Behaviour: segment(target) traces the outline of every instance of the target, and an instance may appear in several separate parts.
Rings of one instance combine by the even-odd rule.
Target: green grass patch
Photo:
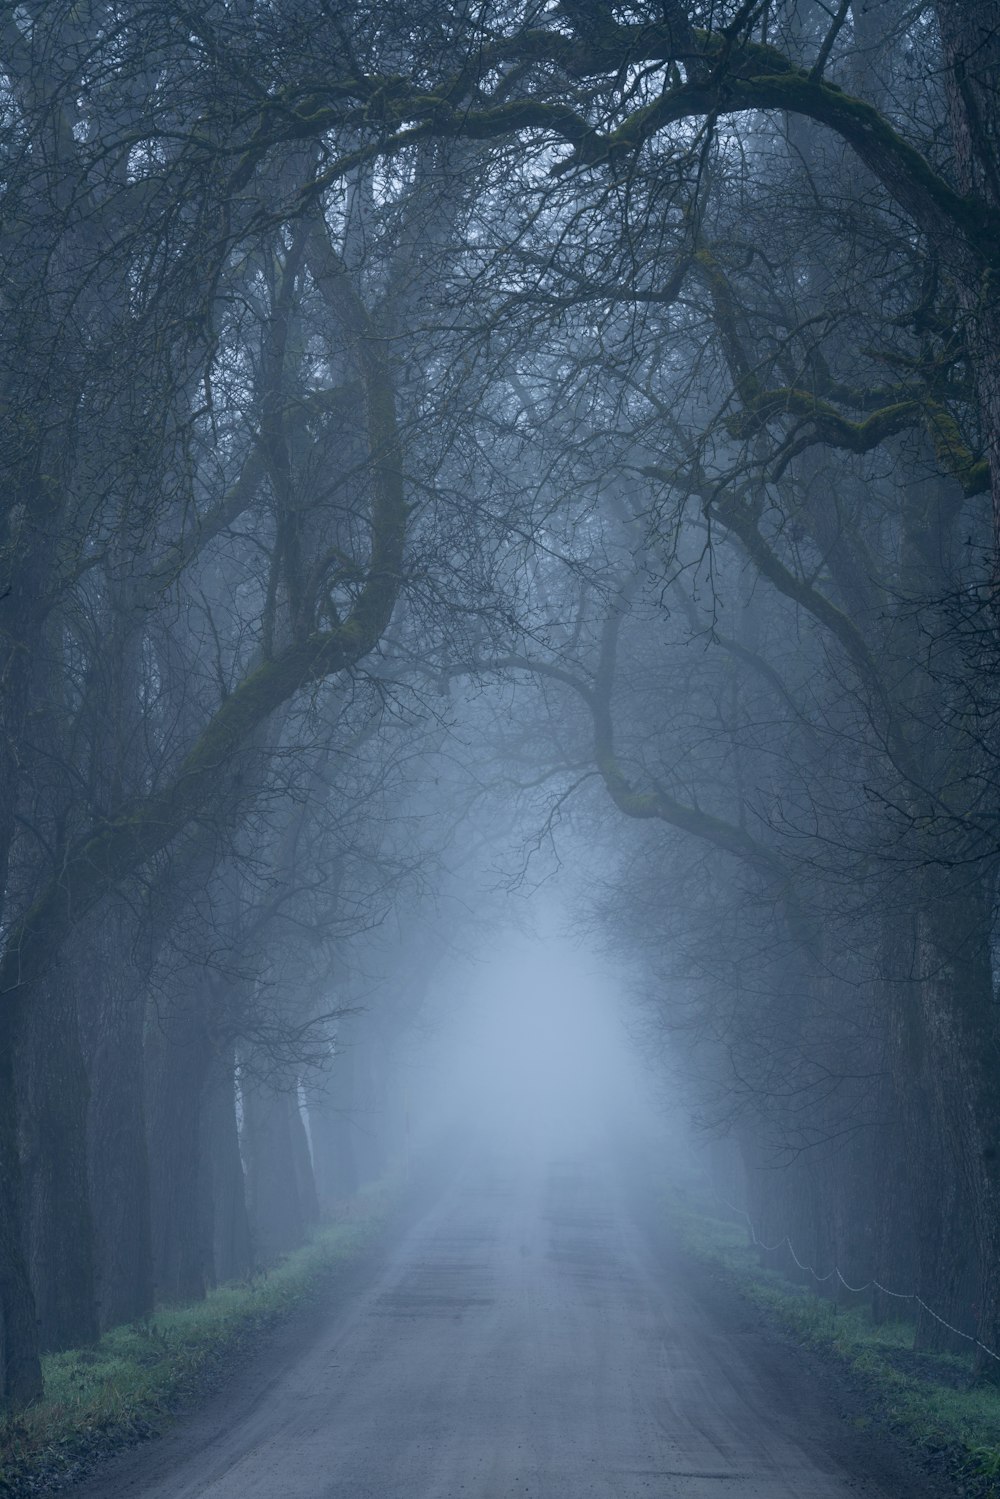
[[[861,1384],[872,1406],[873,1419],[885,1422],[954,1480],[960,1492],[972,1499],[1000,1499],[1000,1389],[972,1381],[970,1358],[913,1351],[914,1324],[902,1320],[876,1325],[865,1305],[845,1306],[791,1282],[777,1272],[762,1267],[743,1225],[721,1220],[698,1204],[678,1200],[670,1205],[670,1215],[684,1248],[697,1259],[712,1265],[770,1319],[803,1344],[835,1357]]]
[[[117,1327],[105,1334],[95,1346],[45,1356],[43,1363],[46,1396],[28,1410],[0,1419],[0,1495],[12,1499],[84,1474],[96,1459],[156,1433],[183,1402],[226,1368],[240,1351],[251,1350],[261,1335],[319,1292],[332,1273],[358,1260],[384,1228],[396,1193],[384,1182],[357,1195],[336,1222],[317,1230],[309,1242],[260,1274],[213,1289],[203,1301],[159,1308],[147,1323]]]

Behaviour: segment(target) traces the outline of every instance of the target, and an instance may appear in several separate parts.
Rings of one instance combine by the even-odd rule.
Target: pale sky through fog
[[[570,1149],[597,1142],[610,1129],[632,1133],[646,1121],[648,1085],[645,1070],[634,1055],[626,1026],[627,1011],[621,987],[608,960],[561,931],[557,911],[546,908],[533,936],[510,927],[486,942],[472,960],[457,963],[442,975],[436,1032],[427,1045],[413,1085],[415,1128],[450,1117],[485,1137],[485,1142],[528,1152]]]

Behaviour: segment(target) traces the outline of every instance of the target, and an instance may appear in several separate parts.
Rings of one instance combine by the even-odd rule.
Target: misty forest
[[[27,0],[0,7],[0,443],[0,1388],[9,1431],[45,1398],[54,1356],[263,1275],[394,1171],[410,1217],[457,1192],[489,1192],[523,1276],[534,1261],[518,1170],[575,1222],[607,1227],[616,1191],[652,1220],[676,1180],[701,1195],[772,1280],[895,1337],[899,1362],[947,1355],[956,1382],[988,1399],[1000,1376],[1000,143],[999,0],[392,0],[365,6],[334,0]],[[589,1431],[595,1468],[564,1488],[561,1414],[546,1416],[550,1457],[513,1461],[522,1419],[496,1395],[497,1433],[475,1427],[485,1466],[425,1471],[396,1416],[399,1474],[187,1480],[142,1495],[808,1495],[846,1495],[843,1477],[751,1471],[738,1443],[672,1461]],[[503,1388],[541,1376],[564,1416],[573,1384],[543,1332],[547,1291],[530,1291]],[[500,1293],[465,1288],[465,1311],[435,1325],[442,1369],[415,1360],[406,1377],[449,1428],[444,1371]],[[632,1355],[580,1325],[572,1380],[604,1361],[605,1402],[624,1402]],[[467,1215],[464,1259],[436,1264],[433,1294],[446,1303],[479,1250]],[[415,1314],[384,1336],[402,1382]],[[651,1227],[649,1258],[670,1308],[669,1256]],[[583,1300],[610,1322],[595,1270]],[[568,1339],[582,1311],[552,1311]]]

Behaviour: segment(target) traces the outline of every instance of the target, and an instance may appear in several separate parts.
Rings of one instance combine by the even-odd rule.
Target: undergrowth
[[[149,1321],[110,1329],[95,1346],[44,1356],[45,1397],[27,1410],[0,1418],[0,1497],[13,1499],[40,1493],[82,1476],[100,1457],[155,1434],[182,1403],[231,1363],[238,1352],[252,1348],[259,1336],[317,1293],[330,1273],[358,1259],[384,1225],[392,1194],[383,1182],[354,1198],[338,1221],[317,1231],[308,1243],[263,1272],[213,1289],[202,1302],[158,1308]]]
[[[974,1382],[969,1357],[913,1351],[914,1324],[904,1320],[875,1324],[865,1305],[845,1306],[792,1283],[777,1272],[763,1268],[743,1226],[716,1217],[687,1203],[671,1204],[671,1214],[685,1248],[697,1258],[716,1267],[762,1312],[803,1344],[835,1356],[862,1383],[876,1419],[886,1422],[940,1469],[945,1469],[968,1499],[1000,1499],[1000,1388]]]

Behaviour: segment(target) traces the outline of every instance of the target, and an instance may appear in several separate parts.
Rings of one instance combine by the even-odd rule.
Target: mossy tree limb
[[[344,123],[375,137],[359,148],[370,156],[392,155],[434,135],[489,141],[532,132],[564,143],[572,153],[555,165],[558,173],[627,160],[671,124],[757,112],[791,114],[817,121],[850,148],[928,241],[940,263],[960,287],[969,316],[968,348],[976,371],[980,407],[987,435],[987,458],[981,460],[935,438],[937,449],[968,495],[979,493],[991,478],[996,522],[1000,529],[1000,474],[996,456],[1000,439],[1000,399],[995,374],[996,331],[1000,326],[1000,209],[986,194],[958,189],[875,106],[824,79],[821,69],[796,66],[780,49],[742,37],[735,30],[699,31],[670,20],[621,25],[603,13],[585,35],[534,27],[486,42],[450,76],[420,90],[399,77],[357,76],[303,98],[271,105],[261,121],[258,150],[287,136],[317,138]],[[660,64],[665,72],[661,94],[602,128],[578,105],[580,80],[619,79],[624,69]],[[883,404],[868,422],[852,423],[827,412],[828,438],[862,452],[921,414],[904,400]],[[498,99],[491,79],[503,74],[505,90],[510,67],[522,70],[519,97]],[[356,151],[323,169],[323,184],[341,178],[359,159]]]

